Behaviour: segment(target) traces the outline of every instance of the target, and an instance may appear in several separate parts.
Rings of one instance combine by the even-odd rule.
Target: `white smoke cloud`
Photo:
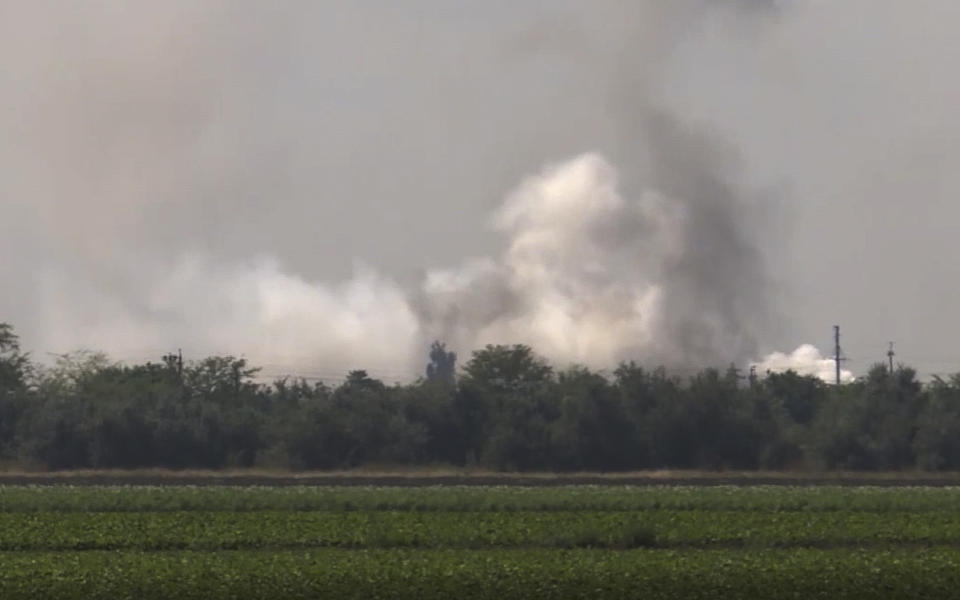
[[[56,348],[73,348],[95,344],[122,358],[149,359],[181,346],[193,356],[211,354],[241,354],[258,364],[276,364],[296,372],[321,368],[324,376],[332,378],[354,368],[366,368],[383,375],[406,379],[414,372],[419,326],[404,292],[396,283],[360,265],[351,279],[335,284],[316,283],[284,271],[276,261],[264,258],[251,264],[226,266],[198,256],[185,256],[139,295],[142,305],[135,307],[108,296],[99,301],[76,301],[77,283],[62,274],[47,277],[42,306],[45,343]]]
[[[0,320],[12,323],[35,356],[80,345],[102,348],[121,358],[147,358],[180,346],[200,352],[274,352],[312,363],[326,353],[416,367],[404,336],[380,344],[400,346],[399,352],[339,347],[339,352],[263,341],[308,337],[259,326],[256,294],[220,300],[229,282],[268,279],[261,270],[344,307],[355,256],[371,262],[377,298],[395,288],[400,309],[389,321],[416,330],[414,347],[433,334],[466,349],[505,330],[562,349],[589,338],[573,315],[594,314],[599,300],[555,301],[547,292],[585,277],[542,273],[537,293],[516,293],[516,258],[500,253],[495,234],[479,224],[503,190],[548,159],[595,148],[619,167],[624,204],[660,202],[678,226],[633,230],[633,240],[660,236],[651,253],[617,249],[622,277],[651,292],[654,318],[636,318],[628,301],[615,301],[638,336],[636,357],[723,365],[738,357],[756,358],[829,322],[843,323],[849,353],[865,356],[891,339],[921,338],[928,359],[921,372],[943,371],[960,331],[950,299],[957,296],[960,262],[930,258],[955,254],[955,224],[960,218],[960,113],[955,110],[958,2],[883,0],[832,2],[755,0],[657,0],[532,3],[466,3],[452,10],[433,1],[268,3],[251,0],[170,0],[154,3],[34,1],[0,3],[0,164]],[[745,210],[725,197],[700,165],[720,158],[765,198]],[[659,106],[685,129],[722,138],[730,147],[704,151],[705,143],[650,140],[649,116]],[[748,231],[767,267],[751,268],[749,255],[735,261],[737,231]],[[622,346],[607,351],[586,342],[571,357],[631,354]],[[177,277],[188,283],[163,307],[156,300]],[[407,284],[412,270],[447,265],[416,284]],[[613,296],[644,297],[620,283],[605,286]],[[546,298],[546,304],[537,327],[522,318]],[[769,306],[789,311],[791,319],[763,319]],[[255,266],[264,255],[277,258],[272,267]],[[770,292],[756,275],[776,278]]]
[[[808,344],[803,344],[791,353],[775,352],[769,354],[754,365],[760,373],[768,372],[781,373],[790,370],[794,371],[801,375],[814,376],[826,382],[834,382],[836,374],[834,360],[824,357],[815,346]],[[841,382],[851,382],[854,378],[852,372],[845,370],[841,370]]]
[[[465,270],[439,271],[429,275],[422,294],[425,319],[439,337],[451,337],[460,348],[477,348],[489,343],[525,343],[557,362],[607,366],[649,346],[655,334],[660,293],[655,266],[671,249],[665,242],[678,225],[652,195],[637,202],[627,202],[618,192],[615,170],[602,156],[587,153],[530,178],[509,195],[492,219],[494,228],[507,236],[507,247],[500,261],[477,263]],[[633,238],[616,235],[618,225],[645,222],[649,234]]]
[[[441,338],[462,354],[490,343],[526,343],[555,363],[609,368],[625,358],[682,363],[682,349],[669,343],[677,317],[666,318],[671,308],[663,287],[671,265],[683,259],[689,248],[690,203],[649,189],[634,201],[621,196],[615,168],[599,154],[588,153],[551,167],[523,181],[493,214],[490,226],[505,237],[504,254],[465,262],[457,268],[430,270],[412,290],[368,267],[358,266],[353,277],[338,283],[316,282],[285,271],[277,261],[264,259],[248,264],[223,265],[196,253],[181,257],[171,266],[157,265],[155,278],[136,294],[137,303],[103,295],[97,286],[82,286],[66,272],[49,272],[45,278],[41,319],[45,343],[60,348],[99,344],[122,357],[145,355],[182,346],[195,353],[241,353],[256,363],[302,366],[329,374],[343,369],[362,368],[396,379],[410,379],[420,373],[430,341]],[[715,311],[709,294],[692,304],[705,314]],[[718,359],[739,350],[711,346],[711,357]],[[142,270],[142,263],[135,263],[130,272]],[[710,344],[713,332],[704,331]]]

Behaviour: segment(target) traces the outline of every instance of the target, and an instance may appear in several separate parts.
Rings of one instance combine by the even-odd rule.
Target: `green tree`
[[[915,465],[914,442],[917,418],[923,407],[925,395],[913,369],[901,367],[891,373],[884,364],[875,364],[865,378],[852,384],[831,388],[824,406],[817,415],[811,431],[811,445],[818,460],[824,467],[857,470],[900,469]]]
[[[424,380],[405,387],[398,392],[398,399],[402,404],[406,420],[422,428],[423,438],[422,455],[425,462],[463,465],[467,450],[461,423],[455,410],[456,388],[447,382]]]
[[[455,383],[456,373],[456,353],[447,350],[445,344],[435,340],[430,349],[429,357],[430,361],[426,368],[426,377],[428,381],[444,383],[451,386]]]
[[[190,364],[183,370],[183,383],[191,422],[203,441],[201,459],[205,467],[218,468],[227,466],[250,467],[255,463],[257,455],[266,445],[262,429],[261,415],[267,406],[259,384],[253,379],[260,369],[248,365],[247,361],[230,356],[212,356]]]
[[[649,371],[633,362],[620,364],[614,373],[614,385],[633,433],[631,437],[628,452],[631,457],[629,462],[630,468],[659,468],[679,465],[684,462],[689,446],[689,431],[688,418],[684,411],[683,392],[679,379],[668,375],[666,369],[662,367]]]
[[[464,367],[465,378],[469,384],[479,386],[494,393],[507,393],[516,394],[535,389],[552,378],[553,369],[541,358],[537,357],[528,345],[487,345],[483,350],[475,351],[470,360]]]
[[[688,440],[691,450],[686,459],[689,467],[706,468],[756,468],[760,451],[760,435],[753,417],[753,411],[745,393],[739,386],[739,377],[735,370],[729,368],[723,376],[717,369],[705,369],[691,379],[685,394],[684,412],[690,420],[687,428]]]
[[[812,421],[825,398],[826,392],[826,386],[822,380],[816,377],[800,375],[792,369],[782,373],[771,373],[766,376],[762,384],[765,389],[783,408],[791,420],[797,424],[806,425]]]
[[[13,450],[14,440],[27,405],[27,381],[31,371],[31,367],[28,356],[21,352],[18,336],[14,332],[12,326],[6,323],[0,323],[0,459],[9,459]]]
[[[935,470],[941,469],[955,471],[960,469],[960,372],[947,378],[935,377],[927,389],[927,400],[917,417],[917,433],[913,441],[913,449],[917,458],[917,466],[922,469]]]
[[[25,387],[30,369],[30,364],[28,356],[21,352],[19,340],[11,325],[0,322],[0,394],[18,391],[22,391]]]
[[[913,441],[913,449],[916,455],[917,467],[929,470],[960,470],[960,374],[955,374],[946,379],[936,376],[928,388],[926,402],[917,416],[917,431]]]
[[[479,461],[491,467],[501,469],[523,469],[542,468],[548,463],[550,439],[548,423],[557,416],[557,403],[552,388],[554,381],[552,368],[526,345],[488,345],[483,350],[475,351],[465,366],[455,404],[455,411],[466,441],[467,462]]]
[[[559,398],[558,417],[551,425],[552,437],[552,460],[554,468],[580,470],[619,470],[631,467],[634,459],[632,442],[636,432],[627,416],[616,389],[601,375],[583,367],[573,367],[558,374],[556,392]]]

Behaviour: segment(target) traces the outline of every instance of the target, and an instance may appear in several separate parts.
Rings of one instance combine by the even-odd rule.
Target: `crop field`
[[[132,486],[0,485],[0,598],[498,598],[954,598],[960,588],[960,487],[745,486],[641,486],[619,485],[542,487],[488,486],[366,487],[310,486]]]

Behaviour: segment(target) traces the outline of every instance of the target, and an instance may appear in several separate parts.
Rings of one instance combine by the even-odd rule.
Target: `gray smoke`
[[[36,349],[59,351],[90,345],[138,361],[182,345],[193,353],[238,352],[271,365],[335,371],[358,365],[398,379],[417,372],[429,340],[442,338],[462,352],[489,343],[529,343],[553,360],[606,366],[627,357],[696,365],[751,356],[757,335],[746,316],[764,305],[763,270],[732,213],[743,208],[712,145],[651,105],[643,87],[655,80],[660,60],[703,9],[699,2],[598,5],[587,14],[570,6],[546,15],[520,8],[515,23],[494,26],[494,46],[476,45],[488,32],[467,29],[441,7],[424,3],[430,28],[419,27],[416,12],[381,6],[325,8],[213,2],[148,6],[106,3],[81,7],[39,3],[4,4],[3,49],[13,63],[0,82],[5,98],[5,198],[5,254],[21,256],[1,274],[18,292],[7,296],[4,312]],[[547,83],[569,98],[556,104],[582,116],[565,131],[556,129],[537,86]],[[563,160],[613,126],[617,166],[598,153]],[[493,212],[492,220],[444,215],[441,196]],[[490,107],[467,97],[489,81],[500,81],[506,101]],[[409,259],[422,251],[427,267],[420,278],[391,260],[398,246]],[[431,237],[419,238],[396,219],[406,211],[426,221]],[[623,101],[610,117],[591,112],[597,97]],[[418,166],[417,152],[436,149],[456,156]],[[604,89],[580,94],[570,85],[585,74]],[[555,53],[565,71],[553,79],[543,61]],[[470,250],[484,236],[503,251]],[[578,73],[581,51],[597,72]],[[506,126],[485,131],[492,116],[506,119]],[[622,189],[617,170],[632,174]],[[385,247],[364,252],[377,237]],[[624,59],[638,49],[649,56]],[[437,85],[438,71],[450,77]]]
[[[705,135],[691,131],[664,115],[655,115],[649,122],[653,141],[651,178],[654,186],[670,198],[682,204],[684,216],[683,251],[663,265],[664,334],[658,342],[674,349],[667,355],[669,363],[695,366],[714,365],[738,361],[757,355],[763,333],[770,331],[773,310],[766,265],[755,245],[755,232],[766,223],[750,216],[755,204],[730,178],[735,166],[730,164],[733,153]]]
[[[356,366],[393,379],[419,373],[431,338],[444,338],[462,352],[486,342],[528,342],[552,359],[607,366],[621,357],[696,366],[749,359],[843,325],[848,352],[884,323],[880,351],[906,327],[921,327],[934,353],[958,336],[946,304],[957,278],[946,260],[911,269],[924,256],[950,256],[958,180],[950,166],[958,154],[952,28],[957,4],[928,0],[922,10],[891,0],[846,3],[678,0],[529,3],[412,2],[272,3],[233,1],[73,4],[0,1],[0,253],[0,319],[12,322],[35,354],[91,346],[128,360],[147,360],[182,346],[188,356],[230,352],[282,368],[340,373]],[[933,218],[923,227],[912,226],[903,197]],[[906,279],[899,293],[885,289],[891,265]],[[892,233],[899,243],[864,250]]]
[[[725,364],[754,356],[769,313],[765,267],[746,230],[749,202],[730,180],[720,152],[712,140],[684,130],[677,122],[662,114],[651,114],[645,129],[649,162],[632,166],[650,175],[637,197],[624,197],[614,166],[597,154],[583,155],[531,177],[509,196],[494,216],[494,227],[508,238],[504,256],[449,270],[431,272],[415,298],[421,329],[460,348],[476,348],[488,343],[526,342],[556,361],[609,367],[622,360],[635,359],[685,367]]]
[[[202,336],[216,347],[243,348],[253,357],[289,364],[304,356],[318,364],[366,364],[400,379],[413,373],[432,339],[443,339],[461,352],[496,343],[527,343],[555,362],[609,367],[622,360],[635,359],[684,366],[699,366],[752,357],[757,347],[753,335],[765,302],[762,264],[741,228],[735,212],[746,208],[708,153],[709,141],[682,131],[662,115],[649,126],[651,182],[636,199],[623,197],[615,168],[599,154],[586,154],[549,167],[522,182],[494,213],[491,224],[507,243],[502,254],[443,269],[431,269],[417,286],[404,286],[362,265],[351,278],[335,284],[305,280],[267,259],[226,267],[199,256],[185,256],[149,283],[140,299],[142,313],[129,312],[120,301],[103,305],[96,321],[69,303],[78,288],[72,279],[47,278],[44,299],[56,299],[46,319],[55,329],[118,343],[163,344],[174,330],[187,337],[190,328],[202,323]]]

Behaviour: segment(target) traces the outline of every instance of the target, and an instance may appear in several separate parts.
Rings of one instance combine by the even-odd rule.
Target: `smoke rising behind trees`
[[[555,2],[550,7],[419,1],[408,3],[279,4],[240,2],[64,5],[50,2],[0,4],[0,130],[0,248],[1,318],[14,324],[36,356],[90,346],[135,362],[183,347],[190,356],[241,352],[255,361],[297,367],[364,368],[401,377],[419,373],[429,343],[440,338],[462,354],[488,343],[528,343],[553,361],[607,366],[622,358],[694,367],[749,361],[808,342],[826,346],[831,323],[843,323],[846,349],[861,372],[890,340],[926,374],[954,369],[956,266],[942,258],[955,252],[958,133],[955,27],[960,9],[947,1],[755,2]]]
[[[553,361],[601,367],[634,358],[675,367],[701,367],[754,357],[766,305],[763,264],[735,219],[738,198],[709,166],[695,163],[671,191],[650,188],[635,202],[621,197],[615,169],[600,155],[587,154],[549,168],[523,182],[494,213],[491,225],[506,238],[506,248],[501,256],[473,260],[462,266],[428,271],[419,287],[407,288],[370,268],[361,268],[350,280],[334,285],[310,282],[285,272],[270,261],[220,272],[204,262],[184,261],[167,278],[151,282],[144,299],[151,313],[179,315],[186,327],[201,322],[218,347],[244,348],[247,353],[284,362],[307,354],[321,365],[349,360],[359,365],[396,365],[416,374],[427,344],[441,338],[462,351],[508,341],[534,345]],[[162,345],[170,329],[145,327],[131,316],[125,325],[137,333],[137,343],[153,334],[150,346]],[[68,307],[58,313],[66,329],[71,320],[84,321]],[[124,314],[110,316],[115,324]],[[658,136],[680,136],[672,131]]]
[[[158,362],[121,366],[94,352],[61,357],[54,366],[36,368],[23,356],[12,328],[0,323],[0,463],[20,469],[258,467],[296,469],[335,469],[368,466],[452,465],[507,470],[608,471],[657,468],[890,470],[895,469],[956,470],[960,464],[960,375],[922,385],[911,368],[875,365],[866,377],[840,386],[827,386],[819,377],[792,372],[745,377],[736,369],[703,369],[688,377],[671,376],[665,369],[648,370],[634,363],[622,363],[608,376],[585,367],[554,368],[527,345],[489,346],[471,353],[454,379],[455,358],[441,343],[432,346],[426,376],[412,383],[389,385],[361,370],[350,371],[339,385],[282,378],[268,384],[256,381],[258,369],[242,359],[223,355],[185,361],[172,354]]]

